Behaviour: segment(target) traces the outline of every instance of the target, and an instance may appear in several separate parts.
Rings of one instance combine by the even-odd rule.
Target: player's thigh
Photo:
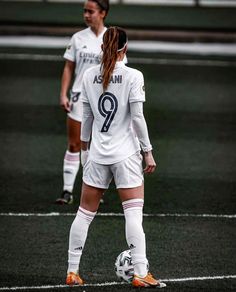
[[[118,192],[120,199],[122,202],[133,199],[144,199],[144,184],[141,184],[143,185],[137,187],[131,188],[122,188],[118,189]]]
[[[80,151],[80,140],[81,126],[81,122],[75,120],[70,118],[71,117],[67,117],[67,128],[68,142],[70,147],[72,148],[76,148],[77,151]],[[72,150],[73,152],[73,149]]]
[[[96,212],[99,206],[100,200],[102,198],[104,191],[104,189],[99,188],[87,185],[88,184],[83,183],[82,188],[80,203],[80,206],[85,209],[92,212]]]

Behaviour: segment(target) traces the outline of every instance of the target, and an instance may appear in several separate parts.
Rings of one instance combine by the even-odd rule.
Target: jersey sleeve
[[[139,142],[141,147],[144,152],[147,152],[152,150],[152,146],[149,139],[148,130],[147,126],[146,121],[143,114],[143,103],[141,102],[135,102],[130,104],[130,108],[132,123],[132,125],[138,138]]]
[[[68,60],[74,62],[76,61],[76,57],[75,52],[76,52],[75,41],[75,36],[72,36],[72,37],[67,47],[63,57]]]
[[[134,73],[135,73],[133,77],[133,81],[131,83],[131,88],[130,92],[129,101],[131,103],[140,101],[143,102],[145,101],[145,94],[144,79],[143,74],[139,71],[136,70]]]

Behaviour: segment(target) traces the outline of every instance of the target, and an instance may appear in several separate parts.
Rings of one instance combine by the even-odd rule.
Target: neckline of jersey
[[[101,37],[102,35],[103,37],[103,35],[107,29],[104,25],[104,29],[103,30],[98,36],[92,31],[91,27],[88,27],[89,30],[91,35],[92,36],[97,39]]]
[[[122,61],[117,61],[115,67],[115,68],[120,67],[126,66],[125,65],[124,60],[120,60]]]

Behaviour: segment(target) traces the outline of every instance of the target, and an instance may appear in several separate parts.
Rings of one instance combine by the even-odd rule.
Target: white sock
[[[69,238],[68,262],[68,268],[67,273],[72,272],[77,273],[79,270],[80,259],[82,254],[83,250],[87,237],[88,229],[93,219],[96,214],[96,212],[91,212],[82,208],[83,207],[79,207],[77,214],[71,226]]]
[[[129,247],[131,251],[131,255],[134,268],[134,274],[135,274],[141,277],[145,277],[148,272],[148,262],[146,256],[146,241],[145,236],[142,225],[143,215],[143,206],[144,202],[143,199],[131,199],[122,203],[124,211],[125,218],[126,224],[126,239]]]
[[[63,190],[68,190],[66,191],[72,192],[73,190],[75,180],[79,169],[80,163],[80,152],[74,153],[70,152],[67,150],[65,154],[64,161],[63,169],[63,173],[64,185]]]

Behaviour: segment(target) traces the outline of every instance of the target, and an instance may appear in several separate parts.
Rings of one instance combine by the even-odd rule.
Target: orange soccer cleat
[[[84,282],[80,277],[78,274],[71,272],[67,274],[66,283],[66,284],[70,286],[79,285],[83,285],[84,283]]]
[[[166,284],[161,282],[153,277],[151,273],[150,272],[146,275],[148,276],[143,277],[143,278],[136,275],[135,274],[132,281],[132,285],[135,287],[151,287],[162,288],[166,287]]]

